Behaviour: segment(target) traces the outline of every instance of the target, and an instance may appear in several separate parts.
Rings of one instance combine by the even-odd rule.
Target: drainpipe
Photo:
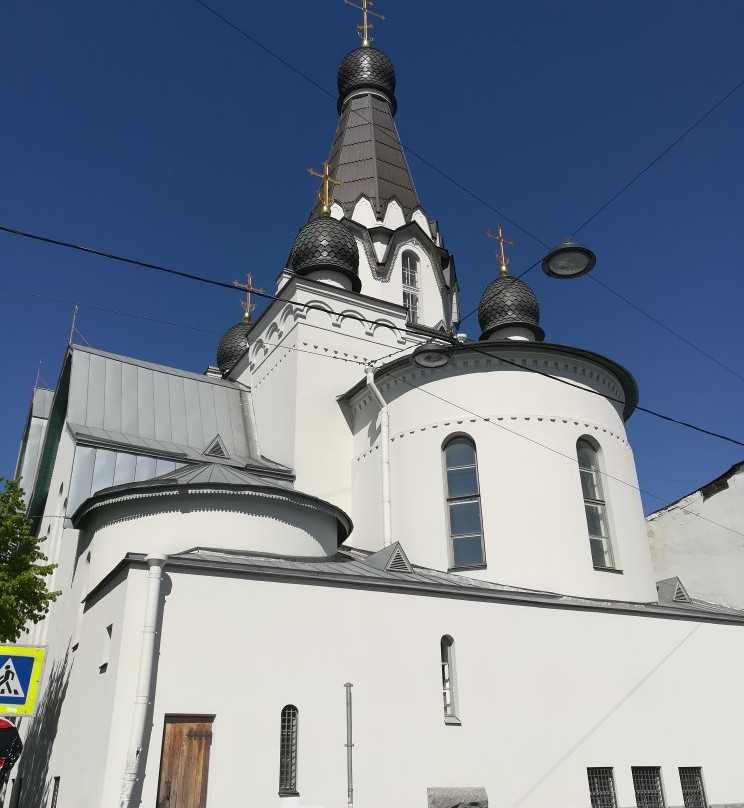
[[[389,546],[392,542],[391,511],[390,484],[389,439],[389,414],[387,404],[374,381],[374,372],[371,367],[365,368],[367,385],[380,406],[380,432],[382,479],[383,530],[384,540],[384,546]]]
[[[136,696],[134,701],[127,756],[120,799],[120,808],[130,808],[133,788],[138,778],[139,771],[140,755],[144,741],[147,714],[151,689],[160,594],[163,568],[167,560],[167,555],[153,553],[146,557],[149,568],[139,667]]]
[[[347,682],[344,686],[346,690],[346,713],[347,735],[347,741],[345,745],[347,750],[347,808],[353,808],[353,784],[352,761],[353,738],[352,733],[352,697],[351,690],[353,684]]]
[[[249,451],[252,457],[259,459],[261,458],[257,423],[253,401],[251,387],[246,385],[241,382],[236,382],[241,386],[240,394],[240,401],[246,427]]]

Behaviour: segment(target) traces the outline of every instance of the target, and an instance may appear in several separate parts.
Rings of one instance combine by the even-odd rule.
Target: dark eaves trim
[[[744,626],[744,614],[712,613],[691,607],[681,608],[653,603],[638,604],[629,602],[583,599],[567,596],[507,590],[477,589],[472,586],[460,586],[442,583],[436,584],[395,577],[374,579],[352,575],[328,574],[321,570],[313,571],[272,567],[261,567],[229,561],[197,559],[175,555],[169,557],[165,569],[186,573],[205,572],[228,574],[239,574],[247,578],[269,579],[291,583],[326,584],[334,586],[435,597],[455,597],[465,600],[487,601],[508,604],[519,604],[532,607],[608,613],[635,616]],[[89,601],[125,568],[146,568],[145,554],[129,553],[87,595],[85,602]]]

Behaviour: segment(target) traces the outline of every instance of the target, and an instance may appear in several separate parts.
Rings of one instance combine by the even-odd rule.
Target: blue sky
[[[312,204],[315,186],[304,169],[325,159],[337,121],[336,102],[190,0],[110,4],[81,0],[0,5],[0,69],[2,94],[0,223],[228,281],[249,271],[269,291]],[[403,143],[548,244],[559,242],[744,77],[742,0],[589,2],[529,0],[465,4],[379,1],[377,8],[388,17],[374,32],[398,71],[398,125]],[[744,87],[580,233],[599,258],[593,276],[559,283],[534,270],[525,277],[538,295],[547,340],[597,350],[626,366],[637,377],[643,405],[743,440],[742,233],[744,218]],[[70,301],[66,304],[0,290],[6,352],[0,431],[0,475],[11,475],[39,361],[44,381],[54,386],[67,341],[73,302],[80,302],[79,329],[95,347],[201,372],[212,361],[219,335],[240,318],[240,295],[0,234],[0,286]],[[339,0],[253,4],[231,0],[207,0],[213,7],[319,84],[335,92],[336,69],[346,52],[356,46],[355,14]],[[647,512],[703,484],[744,458],[740,447],[636,413],[628,424]],[[484,233],[501,218],[414,157],[408,156],[419,196],[456,257],[463,312],[470,312],[498,268]],[[543,246],[501,219],[512,239],[511,270],[516,275],[544,254]],[[594,282],[594,276],[731,369],[717,365]],[[172,326],[99,311],[84,303],[176,323]],[[472,316],[461,329],[477,338],[477,323]]]

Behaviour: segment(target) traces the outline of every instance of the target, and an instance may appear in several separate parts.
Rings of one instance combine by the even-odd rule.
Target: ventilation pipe
[[[365,368],[367,385],[380,406],[380,438],[381,450],[382,484],[383,526],[384,546],[389,546],[392,542],[390,483],[389,441],[389,416],[387,404],[374,381],[374,370],[370,367]]]
[[[140,758],[145,736],[146,720],[152,684],[157,624],[163,568],[167,560],[167,556],[163,554],[149,554],[146,559],[149,568],[139,667],[136,696],[134,702],[127,756],[120,799],[120,808],[129,808],[132,804],[132,793],[139,774]]]

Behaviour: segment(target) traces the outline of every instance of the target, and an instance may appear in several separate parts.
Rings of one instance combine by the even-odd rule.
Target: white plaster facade
[[[589,351],[534,341],[531,328],[503,326],[499,342],[452,341],[448,335],[457,318],[457,285],[452,258],[420,207],[407,211],[392,197],[380,213],[361,195],[347,220],[359,247],[361,294],[339,285],[332,267],[308,278],[285,268],[279,274],[280,299],[271,302],[249,332],[249,346],[222,374],[201,376],[75,347],[68,352],[32,477],[30,514],[58,566],[50,583],[64,592],[42,625],[30,628],[26,641],[50,646],[41,705],[36,717],[21,722],[26,746],[15,774],[19,808],[48,808],[54,778],[61,778],[56,808],[184,808],[166,802],[159,777],[167,716],[207,716],[213,718],[206,798],[197,808],[241,805],[349,808],[344,684],[353,684],[354,804],[358,808],[426,808],[431,789],[483,788],[491,805],[506,808],[583,808],[590,805],[587,767],[613,768],[617,807],[636,804],[631,766],[661,767],[666,804],[683,804],[678,766],[703,768],[708,805],[744,805],[741,681],[744,677],[744,612],[659,601],[625,421],[635,407],[636,385],[625,369]],[[452,435],[467,435],[475,445],[485,560],[469,567],[452,567],[443,446]],[[576,441],[588,437],[597,451],[614,564],[601,570],[592,563]],[[290,703],[299,709],[296,794],[279,794],[280,713]],[[115,487],[96,487],[113,452],[167,460],[178,467],[160,476],[136,475]],[[407,249],[420,259],[420,328],[413,327],[403,304],[401,260]],[[68,499],[81,447],[100,449],[83,504],[71,508]],[[454,710],[444,708],[441,645],[444,635],[454,639]],[[447,358],[443,368],[420,368],[411,357],[417,345],[436,339]],[[388,495],[398,566],[388,566],[383,514]],[[383,476],[383,456],[389,456],[389,487]]]

